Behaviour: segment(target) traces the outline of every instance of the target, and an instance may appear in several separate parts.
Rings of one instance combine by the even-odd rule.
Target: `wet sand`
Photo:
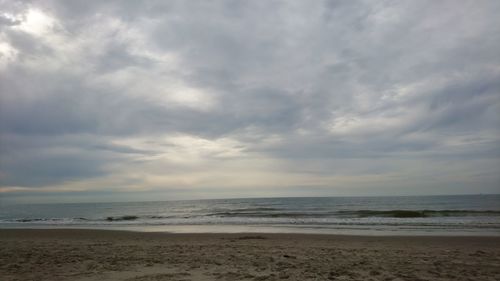
[[[2,229],[0,233],[0,280],[201,280],[500,280],[500,237],[385,237],[294,234],[176,234],[94,230],[68,230]]]

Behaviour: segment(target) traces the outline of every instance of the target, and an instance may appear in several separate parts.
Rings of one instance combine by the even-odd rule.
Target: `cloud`
[[[40,190],[136,191],[140,190],[173,191],[182,189],[224,192],[228,196],[248,195],[251,189],[281,188],[278,193],[286,196],[288,191],[323,195],[350,194],[408,194],[497,192],[500,139],[500,56],[500,22],[497,18],[500,6],[497,1],[436,2],[432,1],[406,2],[379,1],[375,2],[319,1],[313,3],[280,1],[243,3],[230,1],[203,2],[165,1],[88,1],[82,2],[48,1],[30,2],[4,1],[0,20],[0,187],[13,192]]]

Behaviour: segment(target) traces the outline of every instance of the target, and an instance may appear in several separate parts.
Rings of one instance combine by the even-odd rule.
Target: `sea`
[[[368,235],[435,235],[500,236],[500,195],[462,195],[458,196],[410,196],[388,197],[320,197],[222,199],[148,202],[78,203],[36,204],[0,204],[0,228],[78,228],[128,230],[133,231],[185,233],[312,233],[327,234]]]

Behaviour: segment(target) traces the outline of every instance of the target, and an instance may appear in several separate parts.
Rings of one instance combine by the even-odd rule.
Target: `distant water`
[[[500,235],[500,195],[468,195],[466,196],[422,196],[400,197],[333,197],[311,198],[267,198],[148,202],[106,203],[41,204],[17,205],[0,205],[0,228],[78,228],[117,229],[147,231],[190,232],[286,232],[376,235],[426,235]]]

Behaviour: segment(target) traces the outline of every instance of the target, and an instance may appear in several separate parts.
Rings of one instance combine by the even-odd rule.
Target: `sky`
[[[500,1],[86,1],[20,1],[0,0],[0,200],[21,200],[33,202],[166,200],[212,198],[295,196],[361,196],[500,193]]]

